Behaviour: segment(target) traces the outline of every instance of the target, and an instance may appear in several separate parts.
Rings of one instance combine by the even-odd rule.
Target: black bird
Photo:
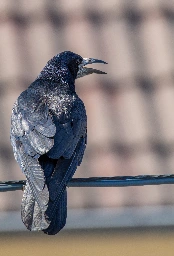
[[[107,73],[95,69],[84,67],[85,65],[95,63],[107,63],[103,61],[91,58],[84,58],[70,51],[65,51],[55,56],[48,62],[34,82],[23,92],[20,95],[14,104],[12,111],[11,122],[11,142],[13,149],[15,158],[26,177],[26,184],[22,201],[21,210],[21,218],[28,230],[43,230],[44,233],[51,235],[55,234],[63,228],[66,222],[67,212],[67,194],[66,187],[76,170],[77,166],[81,164],[87,140],[87,118],[84,104],[75,91],[75,79],[92,73],[103,74]]]

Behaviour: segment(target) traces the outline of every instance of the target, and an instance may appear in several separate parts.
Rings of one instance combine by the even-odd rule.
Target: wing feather
[[[50,150],[54,143],[53,137],[55,133],[56,128],[50,116],[45,117],[45,113],[48,113],[48,111],[43,109],[43,103],[39,109],[39,114],[35,114],[33,119],[31,116],[30,110],[28,109],[29,114],[27,117],[27,108],[19,105],[20,97],[19,97],[14,106],[12,113],[12,118],[11,141],[15,157],[27,179],[27,183],[30,188],[30,193],[32,190],[32,195],[36,201],[35,211],[39,207],[42,217],[42,221],[45,221],[43,215],[47,208],[49,199],[49,194],[48,189],[45,183],[45,179],[44,172],[40,165],[38,160],[39,156],[45,153]],[[40,113],[40,109],[42,109],[43,114]],[[26,191],[27,195],[29,194],[29,190]],[[35,123],[36,117],[39,117]]]
[[[40,133],[45,136],[48,137],[53,137],[55,135],[56,131],[56,127],[52,120],[52,119],[49,115],[48,118],[47,118],[45,123],[43,124],[45,125],[41,124],[36,125],[35,129]]]

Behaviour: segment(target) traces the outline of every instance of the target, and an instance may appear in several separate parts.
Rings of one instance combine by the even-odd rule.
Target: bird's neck
[[[43,70],[42,70],[37,78],[43,80],[50,81],[50,86],[54,88],[51,88],[55,90],[68,91],[75,92],[75,81],[68,69],[64,68],[59,69],[53,65],[47,65],[49,66],[45,66]]]

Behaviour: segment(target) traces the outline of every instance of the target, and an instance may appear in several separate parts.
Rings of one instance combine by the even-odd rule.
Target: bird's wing
[[[12,111],[11,124],[11,143],[13,147],[14,155],[16,160],[19,164],[23,172],[26,176],[27,180],[32,192],[38,206],[43,214],[42,217],[42,228],[46,227],[50,224],[45,220],[44,213],[46,211],[49,198],[48,188],[45,184],[45,179],[44,172],[39,163],[38,159],[40,155],[44,154],[50,150],[53,146],[54,142],[53,138],[56,132],[56,128],[51,116],[45,103],[40,100],[38,95],[28,95],[26,90],[18,99],[15,103]]]
[[[71,114],[70,115],[67,119],[64,115],[62,116],[64,117],[60,116],[53,115],[53,121],[56,127],[56,132],[54,138],[54,146],[48,151],[47,156],[53,159],[58,159],[62,156],[66,159],[70,159],[81,137],[86,137],[86,131],[87,127],[86,118],[86,113],[84,105],[82,101],[78,98],[77,98],[70,110],[67,112]]]

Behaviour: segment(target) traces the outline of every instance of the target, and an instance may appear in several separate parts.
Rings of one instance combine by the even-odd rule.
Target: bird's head
[[[61,62],[61,66],[64,65],[66,65],[74,79],[82,77],[93,73],[100,74],[106,74],[105,72],[95,69],[91,68],[87,68],[86,65],[96,63],[101,63],[108,64],[104,61],[92,58],[83,58],[79,55],[69,51],[65,51],[57,55],[57,56]]]

